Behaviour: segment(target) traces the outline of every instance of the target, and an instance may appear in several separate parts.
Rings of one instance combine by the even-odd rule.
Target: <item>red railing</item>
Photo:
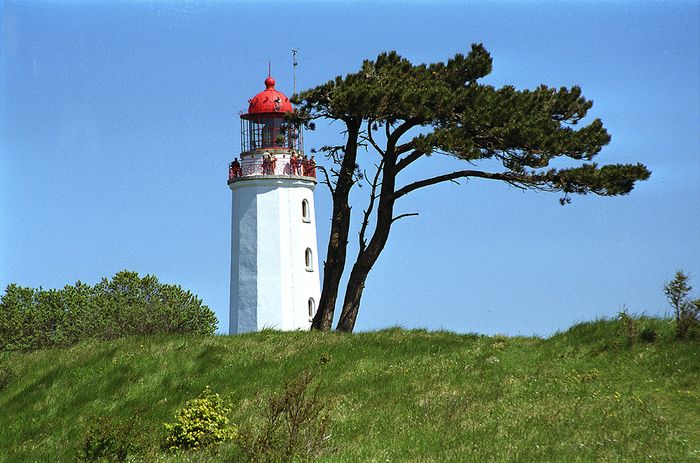
[[[229,182],[245,177],[264,175],[295,176],[311,177],[316,178],[316,164],[314,158],[299,157],[291,158],[285,155],[279,156],[271,156],[269,158],[261,157],[247,157],[240,160],[236,160],[229,164]]]

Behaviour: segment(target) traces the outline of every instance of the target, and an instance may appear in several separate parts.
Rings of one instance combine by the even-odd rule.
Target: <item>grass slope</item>
[[[242,425],[261,415],[265,397],[280,389],[282,383],[307,368],[315,373],[323,395],[333,402],[331,443],[336,450],[318,459],[327,462],[600,461],[700,461],[700,342],[674,340],[668,321],[642,318],[640,325],[655,327],[660,336],[652,343],[639,342],[628,348],[620,321],[599,321],[578,325],[549,339],[468,335],[395,329],[360,334],[264,332],[233,337],[223,336],[204,338],[177,336],[124,339],[112,342],[86,342],[69,349],[4,355],[0,367],[10,375],[0,395],[0,462],[73,461],[87,430],[101,417],[110,416],[117,420],[134,419],[146,453],[132,461],[229,461],[236,454],[234,444],[225,446],[217,453],[167,454],[158,449],[164,422],[172,421],[175,409],[210,385],[213,391],[232,398],[235,404],[234,421]]]

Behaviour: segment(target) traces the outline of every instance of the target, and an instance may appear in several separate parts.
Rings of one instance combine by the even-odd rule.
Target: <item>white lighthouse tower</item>
[[[313,189],[317,183],[314,160],[304,157],[301,126],[285,120],[285,114],[293,111],[290,101],[285,95],[275,89],[275,80],[269,77],[265,80],[265,89],[249,100],[248,112],[241,115],[241,156],[230,164],[228,183],[232,191],[232,247],[230,297],[230,335],[269,328],[281,330],[309,329],[320,295]]]

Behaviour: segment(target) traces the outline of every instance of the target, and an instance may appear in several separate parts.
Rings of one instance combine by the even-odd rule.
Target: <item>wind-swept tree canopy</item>
[[[394,216],[395,201],[418,189],[439,183],[474,177],[505,182],[517,188],[562,193],[560,203],[569,203],[571,194],[624,195],[632,190],[636,181],[648,179],[650,173],[643,164],[617,164],[600,166],[592,160],[611,139],[599,118],[582,124],[593,103],[583,97],[579,86],[555,89],[542,85],[533,90],[518,90],[511,86],[499,88],[477,82],[492,70],[492,58],[482,44],[474,44],[467,56],[457,54],[446,62],[415,65],[395,52],[381,53],[375,61],[366,60],[358,72],[334,79],[300,94],[298,117],[310,127],[319,118],[341,121],[345,126],[345,144],[320,148],[334,165],[325,171],[327,184],[333,196],[333,215],[321,299],[312,328],[330,329],[341,277],[345,266],[351,208],[348,202],[350,189],[365,176],[358,163],[358,147],[367,146],[380,155],[374,174],[365,178],[371,189],[359,234],[359,251],[346,288],[338,329],[348,331],[353,329],[367,275],[385,246],[392,224],[406,215]],[[397,175],[417,160],[435,154],[446,155],[465,161],[465,168],[403,183],[398,182]],[[568,158],[567,167],[557,168],[550,165],[558,158]],[[490,168],[476,168],[485,164]]]

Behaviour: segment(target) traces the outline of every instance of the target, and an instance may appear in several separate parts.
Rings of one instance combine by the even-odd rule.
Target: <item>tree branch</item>
[[[367,243],[365,236],[367,228],[374,205],[375,202],[378,196],[376,192],[378,184],[378,180],[384,164],[383,158],[379,165],[376,166],[377,170],[371,184],[370,200],[367,208],[364,212],[363,221],[359,234],[359,238],[360,255],[366,249]]]
[[[391,135],[395,137],[395,141],[397,141],[408,131],[414,127],[420,124],[422,119],[417,117],[411,117],[402,123]]]
[[[395,153],[398,155],[404,154],[414,148],[414,142],[412,139],[411,141],[404,143],[400,145],[395,148]]]
[[[387,151],[390,147],[394,151],[395,155],[400,154],[400,152],[394,149],[399,139],[408,131],[420,123],[421,119],[417,117],[411,117],[402,122],[390,135],[387,127]]]
[[[394,198],[397,199],[417,189],[443,182],[450,181],[460,178],[475,177],[504,181],[523,190],[524,188],[520,183],[524,180],[515,175],[507,173],[494,173],[470,170],[464,170],[442,175],[411,183],[397,190],[394,194]]]
[[[401,214],[393,218],[392,219],[392,223],[403,218],[413,216],[417,216],[420,214],[418,213],[404,213],[406,214]]]
[[[379,146],[375,141],[372,135],[372,125],[374,122],[371,118],[367,123],[367,137],[362,137],[367,140],[382,157],[386,154],[385,153]]]
[[[398,161],[396,165],[396,172],[398,173],[413,162],[422,157],[425,153],[418,151],[414,151]]]
[[[317,165],[315,169],[322,171],[324,175],[325,179],[321,183],[326,184],[329,189],[331,193],[331,195],[334,195],[335,191],[330,180],[329,175],[326,169],[322,166]]]

